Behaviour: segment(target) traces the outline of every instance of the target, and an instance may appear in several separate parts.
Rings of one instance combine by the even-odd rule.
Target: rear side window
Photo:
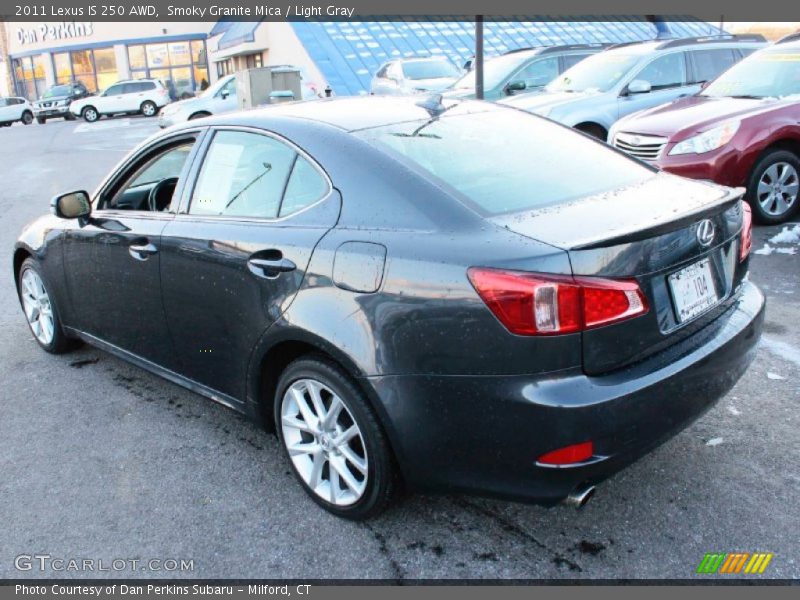
[[[484,113],[460,114],[457,106],[438,119],[403,123],[362,130],[355,134],[430,178],[480,213],[488,216],[555,206],[583,197],[634,184],[654,176],[653,170],[595,141],[544,119],[506,109],[491,109]]]
[[[699,83],[713,80],[721,73],[726,70],[736,62],[736,57],[733,50],[729,49],[710,49],[704,50],[691,51],[689,54],[693,62],[694,72],[693,83]]]
[[[567,54],[562,56],[563,66],[563,70],[567,70],[588,56],[587,54]]]
[[[686,70],[684,52],[676,52],[659,57],[654,60],[645,67],[635,78],[649,82],[653,90],[664,89],[685,85],[686,81]]]
[[[327,192],[327,182],[315,167],[288,145],[274,138],[254,133],[234,131],[223,131],[216,134],[209,147],[195,187],[189,210],[190,214],[274,219],[280,216],[286,216],[320,200]]]

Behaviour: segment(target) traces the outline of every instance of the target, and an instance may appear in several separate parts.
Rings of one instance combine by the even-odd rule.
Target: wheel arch
[[[332,362],[344,371],[367,399],[387,437],[392,453],[399,468],[405,479],[405,461],[401,460],[400,445],[395,431],[386,412],[369,380],[350,357],[337,346],[315,335],[300,329],[285,327],[272,331],[272,327],[265,335],[250,362],[247,394],[253,418],[269,431],[274,431],[274,401],[280,376],[289,364],[304,356],[319,356]]]
[[[213,115],[209,111],[203,110],[197,110],[190,115],[187,120],[191,120],[197,118],[203,118],[208,117]]]
[[[28,249],[24,247],[17,247],[14,252],[13,257],[13,273],[15,285],[18,287],[19,283],[19,275],[23,262],[28,258],[33,256],[33,253]]]
[[[585,120],[573,126],[573,128],[582,132],[592,135],[591,131],[594,130],[603,135],[602,141],[607,141],[608,139],[609,129],[603,125],[595,121]]]

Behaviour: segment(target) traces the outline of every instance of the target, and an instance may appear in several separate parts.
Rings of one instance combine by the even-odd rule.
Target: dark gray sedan
[[[751,362],[763,321],[764,297],[746,278],[751,241],[749,212],[738,191],[663,174],[577,132],[520,111],[485,103],[411,99],[365,98],[307,102],[195,121],[161,133],[132,151],[92,195],[75,191],[53,199],[53,212],[25,228],[16,244],[13,267],[22,307],[35,337],[44,350],[60,354],[84,340],[277,429],[297,477],[314,501],[338,515],[359,520],[380,512],[401,489],[467,492],[541,503],[585,503],[597,483],[686,427],[731,388]]]

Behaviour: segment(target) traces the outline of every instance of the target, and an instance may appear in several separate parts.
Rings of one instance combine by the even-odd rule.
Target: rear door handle
[[[250,258],[247,263],[249,269],[255,276],[268,279],[275,279],[282,273],[294,271],[297,267],[291,260],[282,257],[278,259]]]
[[[142,244],[131,244],[129,247],[129,254],[135,259],[141,261],[147,260],[152,255],[156,254],[158,251],[157,247],[151,243],[146,243]]]

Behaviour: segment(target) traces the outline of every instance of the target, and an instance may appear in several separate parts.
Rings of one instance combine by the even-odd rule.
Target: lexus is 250
[[[752,360],[763,322],[764,297],[747,276],[751,217],[740,191],[662,173],[578,132],[521,111],[482,102],[368,97],[282,105],[185,123],[146,141],[121,162],[91,196],[80,190],[55,197],[51,214],[26,227],[15,246],[13,268],[21,304],[35,339],[44,350],[57,354],[85,341],[241,412],[277,431],[295,475],[313,500],[337,515],[358,520],[378,513],[403,489],[473,493],[550,505],[586,502],[596,484],[688,426],[734,385]]]

